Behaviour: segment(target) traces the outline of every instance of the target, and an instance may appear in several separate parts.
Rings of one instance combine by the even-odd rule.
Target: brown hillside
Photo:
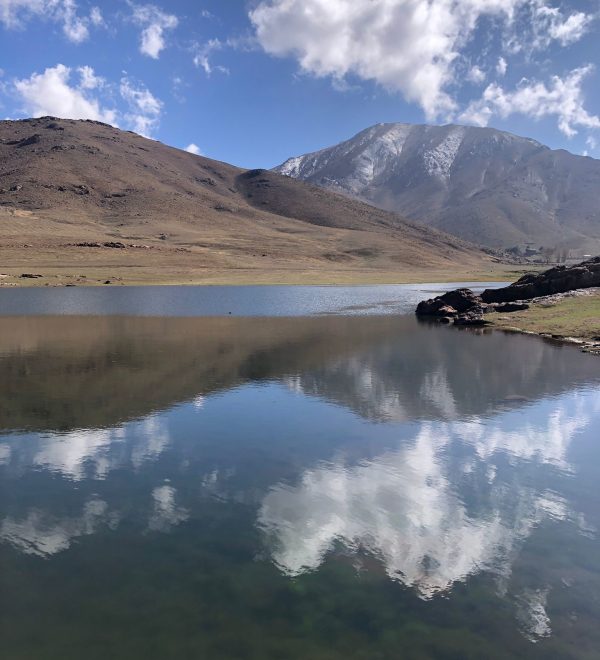
[[[40,282],[84,274],[89,282],[108,277],[125,281],[209,281],[215,277],[261,281],[290,280],[289,273],[317,273],[322,280],[340,280],[340,273],[371,273],[365,279],[402,279],[402,274],[428,270],[454,272],[459,269],[489,270],[490,260],[469,244],[436,231],[412,225],[399,216],[274,173],[261,170],[245,171],[226,164],[200,157],[101,123],[47,118],[0,122],[0,241],[2,272],[14,276],[23,271],[44,275]]]

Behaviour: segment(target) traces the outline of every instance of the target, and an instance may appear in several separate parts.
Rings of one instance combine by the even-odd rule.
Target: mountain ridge
[[[404,215],[409,218],[483,245],[504,248],[527,243],[573,247],[589,245],[600,246],[600,214],[595,193],[600,182],[600,161],[561,150],[553,150],[535,140],[495,129],[451,124],[440,126],[421,124],[385,123],[372,126],[336,145],[290,159],[273,169],[281,174],[301,179]]]

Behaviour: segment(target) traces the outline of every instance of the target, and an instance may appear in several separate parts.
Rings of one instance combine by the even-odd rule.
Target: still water
[[[96,316],[36,314],[30,303],[0,318],[0,655],[5,660],[140,658],[255,659],[600,658],[600,359],[532,338],[421,325],[411,315],[379,314],[393,299],[386,287],[366,300],[323,287],[308,306],[315,316],[245,317],[246,298],[237,309],[229,296],[230,316],[102,316],[103,306],[85,312]],[[412,305],[414,287],[394,290],[397,307]],[[278,286],[271,295],[296,300],[306,292]]]

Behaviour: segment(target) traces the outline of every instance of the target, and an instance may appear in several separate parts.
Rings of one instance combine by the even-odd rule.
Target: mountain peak
[[[546,147],[533,139],[494,129],[453,124],[433,125],[398,123],[380,123],[365,129],[350,139],[328,148],[291,158],[275,169],[279,173],[306,181],[405,215],[411,219],[432,225],[466,239],[496,247],[506,247],[529,242],[575,247],[600,240],[600,214],[595,199],[595,191],[600,183],[600,162]]]

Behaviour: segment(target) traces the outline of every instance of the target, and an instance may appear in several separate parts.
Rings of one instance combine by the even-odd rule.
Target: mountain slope
[[[448,269],[467,264],[484,267],[490,260],[469,244],[435,231],[412,225],[399,216],[265,170],[247,171],[181,151],[98,122],[45,118],[0,122],[0,241],[4,254],[11,248],[11,258],[3,260],[3,268],[23,264],[24,250],[43,264],[70,263],[79,270],[91,261],[107,267],[149,268],[158,274],[175,264],[179,277],[193,269],[203,272],[278,269],[370,269],[392,271],[429,268]]]
[[[600,185],[600,161],[571,154],[563,150],[552,150],[535,141],[493,129],[452,125],[436,126],[401,124],[379,124],[334,147],[290,159],[274,170],[280,173],[307,181],[405,215],[471,241],[490,246],[505,247],[531,242],[535,244],[581,246],[600,243],[600,205],[597,198]]]

